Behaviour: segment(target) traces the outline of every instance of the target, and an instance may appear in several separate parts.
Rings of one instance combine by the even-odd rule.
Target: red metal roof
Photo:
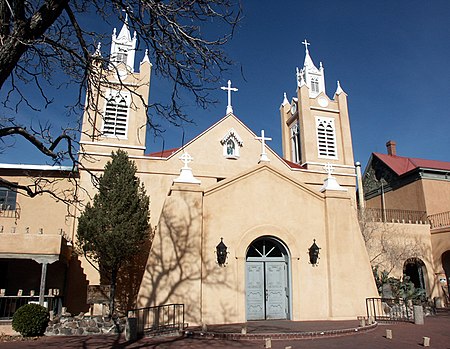
[[[155,157],[166,158],[168,157],[180,149],[181,148],[174,148],[166,150],[151,153],[149,154],[146,155],[150,157]]]
[[[396,173],[396,174],[400,176],[413,170],[419,168],[426,168],[439,170],[450,171],[450,162],[431,160],[416,158],[404,157],[395,155],[391,155],[378,153],[372,153],[377,157]]]
[[[289,167],[293,168],[302,169],[306,169],[306,168],[300,165],[290,161],[283,158],[282,159]]]

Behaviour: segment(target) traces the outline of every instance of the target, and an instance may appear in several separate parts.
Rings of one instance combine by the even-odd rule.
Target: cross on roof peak
[[[228,82],[227,87],[221,87],[221,89],[227,91],[228,93],[228,103],[226,111],[226,114],[233,113],[233,109],[231,103],[231,92],[236,92],[239,90],[236,88],[231,87],[231,80],[228,80]]]
[[[270,162],[270,160],[267,155],[266,150],[266,146],[265,141],[271,141],[272,139],[273,138],[265,137],[265,133],[264,130],[261,130],[261,136],[259,137],[255,137],[255,139],[260,140],[261,140],[261,142],[262,148],[259,162]]]
[[[307,42],[306,38],[302,43],[305,47],[305,51],[308,52],[308,47],[310,44],[311,43]]]

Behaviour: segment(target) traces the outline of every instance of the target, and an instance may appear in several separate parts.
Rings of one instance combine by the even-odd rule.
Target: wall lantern
[[[218,261],[219,266],[224,266],[226,262],[227,254],[227,246],[224,244],[223,239],[222,237],[221,240],[221,241],[216,247],[217,263]]]
[[[317,266],[319,257],[319,253],[320,247],[316,244],[316,240],[314,238],[313,243],[309,249],[309,256],[310,264],[314,265],[312,266]]]

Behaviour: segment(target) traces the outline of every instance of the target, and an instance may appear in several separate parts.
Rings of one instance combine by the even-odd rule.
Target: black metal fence
[[[383,298],[367,298],[366,301],[367,316],[372,317],[375,321],[380,322],[414,322],[413,310],[413,306],[406,301],[400,298],[399,299]]]
[[[137,319],[137,333],[139,336],[148,335],[154,335],[162,333],[181,331],[185,328],[184,317],[184,304],[169,304],[167,305],[162,305],[158,306],[134,309],[128,312],[128,317],[133,317]]]
[[[29,303],[39,303],[39,295],[35,296],[0,296],[0,320],[11,320],[16,310],[22,306]],[[44,296],[44,306],[50,311],[52,311],[56,314],[60,314],[62,307],[62,297],[54,296]]]

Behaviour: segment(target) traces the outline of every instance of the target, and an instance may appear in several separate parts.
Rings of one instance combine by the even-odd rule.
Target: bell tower
[[[297,68],[296,77],[297,86],[296,95],[289,100],[286,94],[280,108],[282,135],[283,157],[288,160],[304,166],[309,169],[321,169],[327,163],[339,166],[353,166],[354,162],[347,103],[347,95],[342,89],[338,80],[336,91],[332,100],[327,96],[325,86],[324,69],[322,63],[316,68],[307,47],[311,44],[305,40],[305,57],[302,69]]]
[[[118,35],[115,27],[112,35],[110,55],[108,59],[103,58],[100,49],[100,44],[95,54],[96,58],[93,65],[93,73],[90,79],[89,96],[86,100],[80,143],[82,153],[110,154],[120,148],[126,151],[131,155],[144,156],[146,136],[147,114],[147,105],[149,94],[151,70],[152,66],[146,50],[143,58],[139,65],[139,72],[134,72],[137,37],[136,32],[131,36],[127,16]]]

